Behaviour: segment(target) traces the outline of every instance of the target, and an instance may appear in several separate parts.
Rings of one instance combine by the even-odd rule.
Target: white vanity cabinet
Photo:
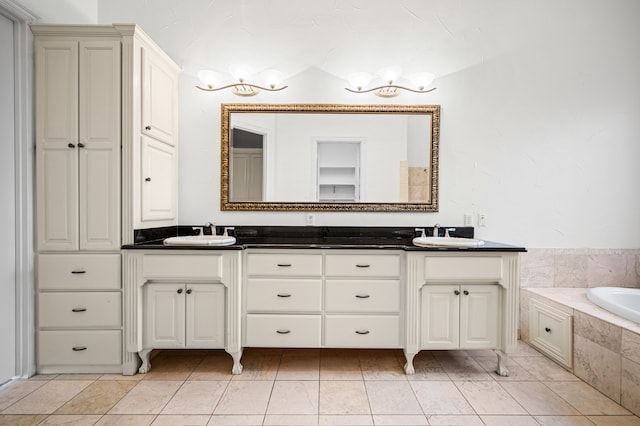
[[[410,251],[407,255],[406,298],[406,331],[405,354],[407,361],[405,372],[410,375],[414,372],[413,357],[422,349],[494,349],[498,357],[497,374],[508,375],[506,364],[508,354],[515,351],[517,342],[518,288],[518,252],[446,251],[430,252]]]
[[[498,304],[499,294],[497,285],[427,285],[422,288],[421,333],[421,349],[481,349],[497,347],[498,339],[498,321],[499,315]]]
[[[240,345],[240,296],[241,251],[237,250],[124,250],[126,267],[124,276],[125,294],[125,353],[124,374],[146,373],[150,370],[149,354],[154,349],[175,348],[224,349],[234,358],[233,374],[239,374],[242,369],[240,359],[242,351]],[[143,364],[138,368],[139,357]]]
[[[225,316],[224,299],[225,293],[223,284],[215,284],[149,283],[144,286],[144,346],[157,349],[166,348],[224,348],[224,328]]]
[[[332,347],[355,348],[401,348],[401,253],[393,251],[373,250],[344,251],[338,250],[267,250],[249,249],[246,258],[246,272],[244,302],[244,346],[267,347]]]

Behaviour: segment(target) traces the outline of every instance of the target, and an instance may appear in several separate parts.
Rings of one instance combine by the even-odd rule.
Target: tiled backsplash
[[[520,277],[520,286],[525,288],[570,287],[600,287],[604,286],[627,287],[640,287],[640,249],[540,249],[533,248],[521,254]]]

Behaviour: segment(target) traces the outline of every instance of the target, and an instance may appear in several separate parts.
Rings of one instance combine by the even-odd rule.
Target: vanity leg
[[[239,351],[235,352],[227,352],[232,356],[233,360],[232,374],[236,375],[241,373],[243,369],[243,367],[239,360],[241,359],[243,352],[241,348]]]
[[[142,374],[148,373],[151,367],[150,360],[150,354],[152,350],[152,348],[148,348],[146,349],[142,349],[142,350],[138,352],[138,354],[142,362],[142,364],[140,367],[138,372]]]
[[[416,372],[415,371],[413,364],[413,360],[417,352],[409,352],[406,350],[404,350],[404,354],[406,359],[406,363],[404,367],[405,374],[408,375],[412,375]]]
[[[500,350],[495,350],[495,352],[498,358],[496,373],[501,376],[505,377],[509,376],[509,372],[506,365],[508,361],[508,355],[502,351]]]

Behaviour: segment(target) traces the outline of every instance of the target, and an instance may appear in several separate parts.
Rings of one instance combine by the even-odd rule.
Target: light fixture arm
[[[353,93],[366,93],[383,89],[401,89],[409,91],[416,93],[427,93],[437,89],[433,88],[427,90],[421,89],[417,90],[409,88],[404,86],[397,85],[393,85],[384,85],[372,88],[367,90],[355,89],[356,90],[346,87],[344,89]]]
[[[270,87],[265,87],[249,83],[241,82],[234,83],[224,86],[215,88],[212,86],[205,87],[195,86],[199,89],[205,91],[218,91],[223,90],[229,88],[234,88],[238,86],[246,86],[257,89],[261,90],[270,91],[279,91],[287,88],[289,86],[283,86],[278,88]]]

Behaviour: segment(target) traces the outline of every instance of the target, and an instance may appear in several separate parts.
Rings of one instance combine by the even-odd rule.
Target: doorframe
[[[33,38],[28,24],[37,19],[32,13],[12,0],[0,0],[0,13],[14,23],[15,125],[14,129],[15,139],[15,168],[16,272],[15,282],[16,288],[16,367],[15,376],[25,378],[35,374],[35,304],[34,267],[34,236],[33,215],[34,211],[33,196],[34,173],[33,88]]]

